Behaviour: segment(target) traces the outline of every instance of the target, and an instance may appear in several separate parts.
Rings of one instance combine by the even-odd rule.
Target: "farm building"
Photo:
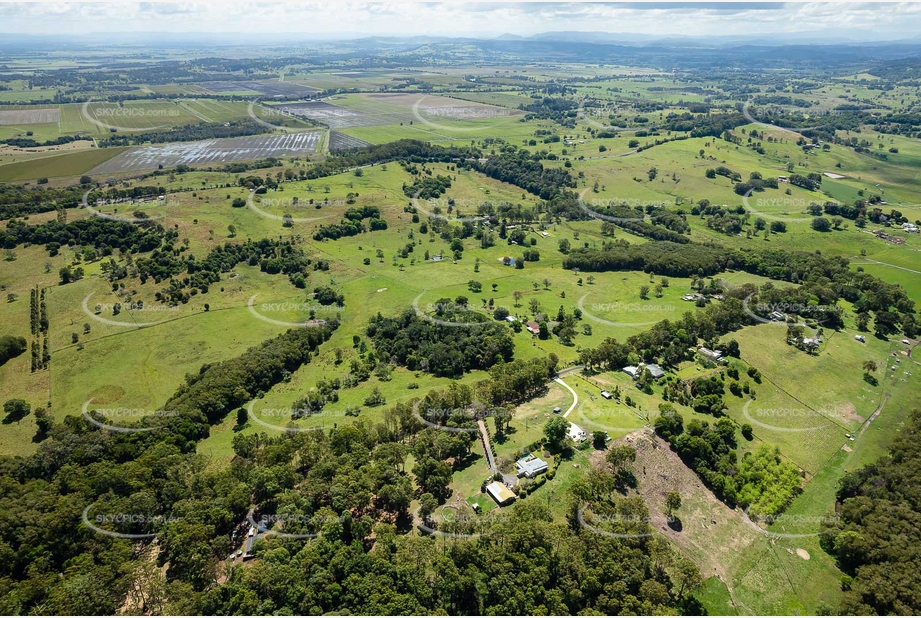
[[[641,364],[638,366],[628,366],[623,368],[622,371],[635,379],[641,376],[644,370],[648,370],[653,378],[657,380],[665,375],[665,373],[660,366],[653,364],[646,365]]]
[[[773,311],[769,316],[773,321],[786,321],[786,316],[782,313],[777,311]]]
[[[612,395],[609,391],[605,390],[604,390],[600,393],[603,398],[608,399],[612,399]]]
[[[819,337],[806,337],[801,340],[799,347],[804,350],[811,352],[817,351],[820,345],[824,341]]]
[[[509,503],[515,499],[514,493],[503,484],[497,481],[495,481],[485,487],[487,492],[500,506],[502,506]]]
[[[722,360],[723,356],[722,351],[718,350],[711,350],[705,347],[701,346],[698,351],[701,355],[713,361],[718,361]]]
[[[562,412],[562,408],[560,407],[556,407],[553,409],[553,413],[555,414],[559,414]]]
[[[513,316],[506,316],[504,320],[510,323],[513,323],[517,321],[515,317]]]
[[[854,339],[860,342],[865,342],[865,337],[862,335],[855,335]]]
[[[548,468],[548,464],[543,460],[530,454],[529,454],[517,461],[515,465],[518,476],[524,476],[528,478],[532,478],[542,473],[546,472]]]
[[[584,441],[587,439],[587,435],[585,431],[580,427],[574,423],[570,423],[569,429],[568,436],[574,442],[579,443]]]

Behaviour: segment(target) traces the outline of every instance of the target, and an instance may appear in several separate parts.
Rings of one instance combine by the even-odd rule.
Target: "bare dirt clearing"
[[[638,492],[648,507],[652,526],[680,548],[698,564],[704,577],[717,576],[730,585],[732,575],[739,572],[739,565],[754,553],[763,551],[766,547],[765,539],[743,521],[741,512],[730,509],[718,499],[661,439],[647,428],[615,440],[611,444],[631,446],[636,449],[637,457],[633,469],[639,483]],[[676,514],[681,523],[677,530],[669,525],[665,510],[665,502],[668,492],[679,490],[683,504]],[[592,454],[593,466],[603,462],[603,451]]]

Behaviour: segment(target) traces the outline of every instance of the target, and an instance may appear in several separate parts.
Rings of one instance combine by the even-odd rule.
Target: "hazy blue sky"
[[[921,21],[921,3],[896,4],[766,3],[541,3],[287,3],[281,2],[185,3],[167,2],[83,3],[0,3],[0,31],[28,34],[135,31],[250,32],[258,38],[273,32],[298,33],[307,37],[319,31],[326,39],[334,35],[400,35],[495,36],[505,33],[523,35],[562,30],[616,32],[657,35],[743,35],[764,36],[771,33],[807,33],[864,40],[889,40],[919,36]]]

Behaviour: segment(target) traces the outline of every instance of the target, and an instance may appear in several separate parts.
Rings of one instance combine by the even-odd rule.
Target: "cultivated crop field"
[[[58,122],[60,118],[60,109],[47,108],[45,109],[13,110],[4,110],[0,111],[0,126],[13,125],[54,123]]]
[[[91,170],[90,174],[109,174],[130,171],[157,169],[160,165],[167,166],[218,163],[291,155],[315,153],[320,142],[321,132],[307,132],[282,135],[257,136],[172,144],[160,146],[139,147],[130,149]]]
[[[403,113],[399,110],[376,110],[372,113],[349,108],[325,102],[316,101],[280,106],[283,111],[292,114],[305,117],[325,125],[332,129],[339,129],[362,126],[369,126],[395,124],[403,122],[409,122],[413,119],[409,113]]]
[[[246,81],[223,81],[201,82],[197,85],[205,90],[216,94],[241,93],[252,93],[268,97],[282,96],[291,97],[303,97],[308,96],[318,91],[318,89],[291,82],[275,80],[271,81]]]

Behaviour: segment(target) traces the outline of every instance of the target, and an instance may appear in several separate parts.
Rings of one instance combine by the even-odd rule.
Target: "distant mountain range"
[[[501,40],[579,42],[584,43],[682,47],[686,46],[701,47],[719,47],[754,44],[773,47],[798,44],[827,45],[841,44],[858,45],[878,44],[882,41],[869,42],[831,33],[795,33],[785,34],[773,33],[768,37],[761,33],[749,35],[726,35],[701,37],[672,35],[663,37],[644,34],[604,32],[556,31],[537,34],[525,37],[512,34],[503,34],[494,40]],[[921,43],[921,36],[911,40],[885,41],[885,43]]]
[[[736,69],[861,67],[903,58],[921,57],[921,37],[910,40],[854,41],[835,34],[766,34],[711,36],[706,37],[682,36],[655,37],[628,33],[557,31],[525,36],[509,34],[488,38],[429,36],[351,36],[326,34],[324,38],[297,33],[275,33],[270,41],[244,33],[89,33],[77,35],[30,35],[14,34],[0,36],[0,51],[42,54],[117,51],[128,57],[153,59],[166,51],[189,50],[196,56],[220,55],[240,57],[301,55],[308,52],[329,59],[379,58],[383,63],[390,59],[423,64],[437,60],[495,63],[521,61],[540,61],[645,66],[663,69],[732,67]]]

